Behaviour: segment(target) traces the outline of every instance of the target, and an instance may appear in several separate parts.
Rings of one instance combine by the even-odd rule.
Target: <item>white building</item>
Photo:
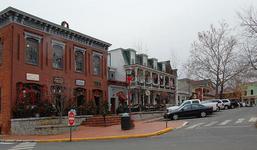
[[[135,50],[131,49],[127,49],[117,48],[119,49],[110,50],[108,54],[108,63],[110,67],[109,72],[109,79],[118,83],[126,83],[127,76],[126,75],[126,69],[132,69],[132,81],[130,86],[131,100],[132,108],[149,109],[159,109],[165,106],[165,104],[176,104],[176,91],[177,73],[177,69],[172,69],[169,61],[160,62],[155,58],[148,58],[148,55],[144,54],[137,54]],[[119,87],[109,84],[109,103],[113,103],[114,99],[116,99],[115,103],[117,107],[118,101],[116,92],[123,91],[124,94],[128,92],[124,89],[128,89],[128,86],[122,86],[121,90],[118,90]],[[111,76],[115,77],[115,79],[110,79]]]

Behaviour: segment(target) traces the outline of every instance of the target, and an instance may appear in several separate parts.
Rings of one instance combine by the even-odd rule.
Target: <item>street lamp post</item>
[[[129,114],[131,113],[131,105],[130,92],[132,77],[132,68],[127,68],[126,71],[126,78],[128,79],[126,79],[128,83],[128,100]]]

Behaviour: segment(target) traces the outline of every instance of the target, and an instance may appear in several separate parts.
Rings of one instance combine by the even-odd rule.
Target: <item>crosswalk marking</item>
[[[254,117],[250,118],[249,122],[256,122],[257,121],[257,117]]]
[[[199,123],[188,127],[187,129],[191,129],[199,126],[205,124],[203,123]]]
[[[23,142],[25,143],[21,143],[7,150],[31,150],[35,147],[36,143],[34,142]]]
[[[194,124],[186,128],[186,129],[190,129],[202,127],[209,127],[217,125],[216,127],[225,127],[225,125],[229,127],[234,127],[238,126],[240,124],[244,123],[244,124],[248,121],[249,123],[256,122],[257,122],[257,117],[251,117],[249,120],[245,118],[239,118],[236,120],[231,120],[215,121],[208,122],[206,123],[202,123],[204,122]],[[240,127],[242,127],[241,125]],[[230,123],[230,126],[229,125]]]
[[[226,120],[222,122],[218,125],[225,125],[230,122],[232,121],[230,120]]]
[[[218,121],[214,121],[210,123],[203,126],[208,127],[218,123]]]
[[[245,119],[244,118],[240,118],[234,123],[237,124],[242,123]]]
[[[7,142],[0,142],[0,144],[4,145],[8,145],[13,144],[15,143]]]

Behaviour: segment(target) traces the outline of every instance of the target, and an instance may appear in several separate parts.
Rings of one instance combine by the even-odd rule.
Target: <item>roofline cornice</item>
[[[87,46],[104,50],[108,50],[108,49],[111,45],[111,44],[95,38],[78,32],[48,21],[32,15],[14,8],[13,7],[9,7],[0,12],[0,27],[6,26],[7,25],[11,23],[15,23],[41,31],[50,34],[59,36],[65,39],[74,41]]]

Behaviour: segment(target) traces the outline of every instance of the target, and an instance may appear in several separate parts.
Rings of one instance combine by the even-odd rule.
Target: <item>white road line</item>
[[[210,123],[203,126],[208,127],[213,125],[219,122],[217,121],[213,121]]]
[[[29,147],[22,147],[12,148],[8,150],[31,150],[35,147],[33,146]]]
[[[253,117],[251,118],[250,118],[249,122],[257,122],[257,117]]]
[[[13,144],[15,143],[5,142],[0,142],[1,145],[8,145]]]
[[[232,121],[230,120],[226,120],[222,122],[218,125],[225,125],[230,122]]]
[[[203,123],[200,123],[190,126],[187,128],[185,129],[192,129],[199,126],[205,124]]]
[[[237,124],[242,123],[245,119],[244,118],[240,118],[234,123]]]
[[[13,144],[15,143],[5,142],[0,142],[0,145],[8,145]]]
[[[23,142],[25,143],[21,143],[7,150],[31,150],[35,147],[36,143],[34,142]]]

